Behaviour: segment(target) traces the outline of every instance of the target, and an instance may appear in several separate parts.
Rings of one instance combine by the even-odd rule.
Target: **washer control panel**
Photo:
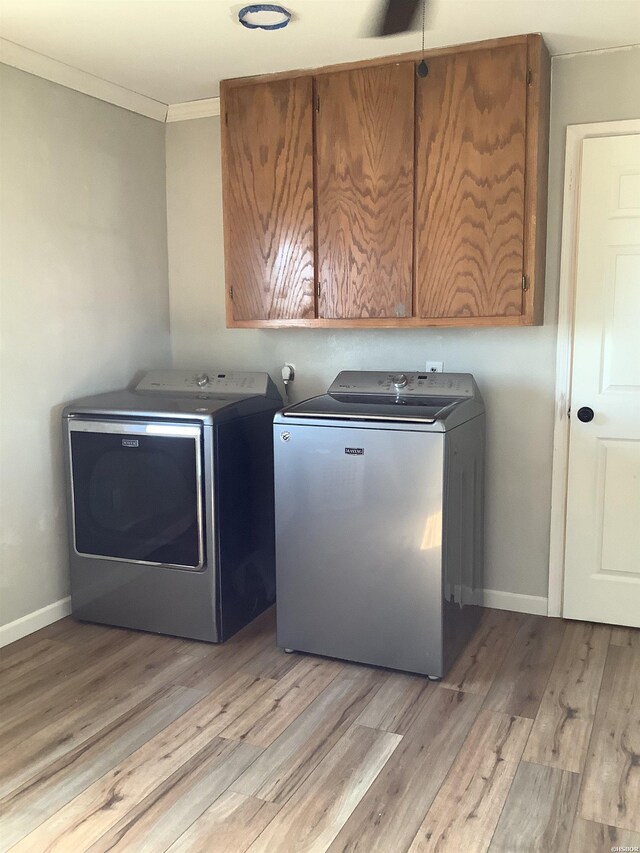
[[[400,396],[474,397],[472,374],[434,372],[430,373],[410,372],[355,371],[342,371],[335,379],[329,389],[329,394],[388,394],[392,396]]]
[[[204,371],[158,370],[146,373],[137,385],[135,391],[200,394],[214,392],[218,394],[241,395],[251,394],[266,395],[270,376],[265,372],[243,372],[218,370]]]

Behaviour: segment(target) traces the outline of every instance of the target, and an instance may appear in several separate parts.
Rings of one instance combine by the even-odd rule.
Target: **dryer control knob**
[[[196,377],[196,383],[199,387],[203,387],[207,385],[209,381],[209,378],[207,374],[202,374]]]
[[[408,383],[408,377],[404,374],[398,374],[392,377],[392,382],[395,388],[398,389],[405,387]]]

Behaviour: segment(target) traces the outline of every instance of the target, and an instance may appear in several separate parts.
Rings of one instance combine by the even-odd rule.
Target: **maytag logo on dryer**
[[[345,447],[345,454],[349,455],[362,456],[364,455],[364,448],[358,447]]]
[[[121,443],[123,447],[136,447],[136,449],[139,445],[139,439],[123,438]]]

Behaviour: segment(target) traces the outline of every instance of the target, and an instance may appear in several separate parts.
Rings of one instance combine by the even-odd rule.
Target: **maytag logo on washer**
[[[358,447],[345,447],[345,454],[350,455],[355,455],[360,456],[364,455],[364,448]]]
[[[122,441],[122,446],[125,447],[138,447],[139,445],[139,440],[135,439],[123,438]]]
[[[280,436],[282,441],[284,442],[288,442],[290,440],[291,436],[290,432],[288,431],[283,431]]]

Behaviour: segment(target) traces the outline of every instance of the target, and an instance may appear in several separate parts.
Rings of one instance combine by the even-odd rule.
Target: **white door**
[[[564,617],[640,627],[640,135],[584,139],[583,148],[578,228],[577,271],[571,402],[564,599]]]

